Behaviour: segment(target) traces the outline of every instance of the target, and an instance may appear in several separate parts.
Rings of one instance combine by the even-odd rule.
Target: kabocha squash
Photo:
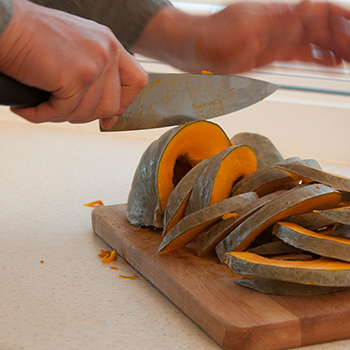
[[[243,144],[248,145],[252,148],[255,153],[257,157],[257,169],[260,169],[275,163],[284,159],[281,154],[274,145],[271,140],[264,136],[256,133],[245,132],[234,135],[230,140],[235,144]]]
[[[233,183],[239,179],[244,177],[256,171],[256,157],[251,147],[244,145],[238,145],[229,147],[213,157],[210,163],[193,187],[186,211],[186,215],[187,215],[223,200],[229,197]]]
[[[301,252],[302,250],[298,248],[292,246],[279,239],[278,240],[263,244],[247,250],[249,252],[264,256],[276,255],[283,254],[292,254]]]
[[[276,168],[270,167],[265,167],[249,175],[245,178],[240,181],[232,188],[231,192],[231,196],[253,191],[257,193],[261,197],[273,192],[287,185],[294,183],[298,183],[298,181],[287,173],[280,170]]]
[[[350,207],[348,206],[346,207],[341,207],[332,209],[324,210],[318,210],[315,212],[321,215],[321,216],[326,218],[329,220],[347,225],[350,225]]]
[[[180,181],[176,186],[170,196],[165,210],[163,224],[163,236],[165,236],[170,229],[185,216],[185,212],[192,189],[194,185],[204,170],[209,164],[212,158],[207,158],[198,164],[189,171]]]
[[[143,154],[135,173],[128,199],[127,206],[127,218],[132,225],[137,226],[147,226],[162,227],[163,214],[170,195],[174,188],[184,175],[192,168],[203,160],[217,154],[231,145],[230,141],[226,134],[217,124],[204,120],[200,120],[173,128],[164,133],[159,139],[150,144],[150,145]]]
[[[280,164],[298,163],[306,165],[320,169],[319,164],[314,159],[310,159],[302,160],[298,157],[291,157],[269,166],[260,169],[254,172],[238,182],[234,185],[231,191],[231,196],[242,193],[255,191],[260,197],[264,196],[270,193],[283,188],[289,185],[299,183],[298,177],[276,168]]]
[[[278,280],[295,283],[310,285],[333,287],[350,287],[350,263],[334,259],[324,257],[311,261],[291,261],[275,260],[266,258],[253,253],[245,252],[231,252],[226,255],[225,264],[229,266],[235,273],[241,275]]]
[[[273,231],[276,236],[285,242],[291,245],[304,250],[323,256],[350,262],[350,240],[345,238],[334,237],[317,233],[292,223],[282,222],[278,222],[274,227]]]
[[[292,223],[294,223],[303,227],[310,230],[317,230],[334,225],[334,221],[324,216],[320,215],[316,212],[310,212],[308,213],[301,214],[295,215],[293,215],[285,219],[284,220],[284,221]]]
[[[290,174],[294,174],[295,177],[303,181],[307,182],[311,182],[311,181],[320,183],[334,187],[335,189],[342,190],[348,192],[350,191],[350,178],[334,174],[302,164],[299,162],[294,162],[292,163],[284,164],[280,164],[276,165],[277,168],[286,171]]]
[[[276,192],[261,198],[259,198],[255,201],[246,205],[242,210],[237,213],[238,215],[233,217],[226,220],[222,220],[210,229],[204,232],[197,238],[196,243],[196,247],[198,256],[205,255],[209,253],[214,250],[215,246],[220,242],[236,227],[242,222],[247,219],[250,215],[263,206],[272,200],[278,198],[282,192]]]
[[[237,212],[249,203],[254,201],[259,197],[253,192],[229,198],[202,209],[196,212],[186,216],[173,227],[163,239],[158,250],[158,253],[162,253],[181,248],[185,246],[193,240],[200,234],[220,220],[223,215],[232,212]]]
[[[350,239],[350,225],[346,225],[338,223],[335,223],[331,232],[329,235],[335,237],[340,237]]]
[[[345,290],[348,288],[334,287],[325,287],[310,285],[300,284],[282,281],[269,279],[259,278],[253,278],[251,279],[247,279],[237,280],[234,282],[238,285],[266,294],[280,295],[287,296],[302,296],[319,295],[337,292],[340,291]]]
[[[217,255],[222,263],[225,257],[225,252],[238,251],[245,251],[261,232],[278,221],[282,220],[288,216],[308,212],[315,209],[326,209],[336,207],[341,199],[341,194],[330,187],[325,185],[320,184],[318,185],[310,185],[290,190],[283,194],[278,198],[268,203],[250,216],[238,226],[223,240],[215,248]]]

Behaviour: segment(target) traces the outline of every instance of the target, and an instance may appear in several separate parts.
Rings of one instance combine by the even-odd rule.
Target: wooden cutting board
[[[286,349],[350,338],[350,290],[319,296],[292,297],[266,295],[234,284],[234,280],[238,278],[226,265],[221,265],[216,257],[198,258],[193,248],[187,247],[180,250],[160,255],[156,253],[161,240],[161,232],[150,229],[137,229],[129,224],[126,218],[126,204],[95,208],[92,213],[92,223],[94,232],[113,248],[181,310],[222,346],[226,349],[244,350]]]

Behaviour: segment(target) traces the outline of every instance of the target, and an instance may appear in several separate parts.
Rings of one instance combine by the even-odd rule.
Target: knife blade
[[[100,130],[104,132],[134,130],[154,128],[176,125],[200,119],[210,119],[240,110],[262,100],[280,88],[277,85],[263,81],[249,78],[235,76],[204,74],[149,74],[149,82],[129,106],[124,114],[120,116],[117,122],[112,128],[105,130],[100,125]],[[50,99],[50,93],[45,91],[24,85],[15,80],[0,73],[0,104],[15,107],[33,107]]]
[[[269,82],[243,77],[223,75],[201,74],[149,74],[149,84],[142,90],[113,127],[107,130],[100,127],[101,131],[118,131],[148,129],[170,126],[201,119],[210,119],[240,110],[262,100],[277,90],[278,86]]]

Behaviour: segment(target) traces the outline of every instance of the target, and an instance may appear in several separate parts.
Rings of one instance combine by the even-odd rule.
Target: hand
[[[182,70],[195,73],[206,70],[219,74],[230,74],[237,73],[265,65],[274,61],[300,60],[330,66],[338,64],[343,60],[350,61],[350,12],[334,4],[305,1],[297,5],[290,5],[286,3],[274,3],[266,4],[245,2],[233,4],[218,13],[208,16],[196,16],[185,14],[170,6],[165,7],[154,17],[132,48],[136,52],[162,60]],[[315,44],[318,50],[315,56]]]
[[[96,119],[102,119],[102,126],[109,129],[116,120],[118,115],[122,114],[138,93],[147,84],[148,76],[134,58],[126,52],[109,29],[92,21],[86,20],[63,12],[50,9],[33,4],[25,0],[14,0],[14,16],[9,25],[0,37],[0,71],[25,84],[52,92],[52,96],[49,101],[32,108],[12,108],[13,111],[31,122],[39,123],[47,121],[56,122],[86,123]]]

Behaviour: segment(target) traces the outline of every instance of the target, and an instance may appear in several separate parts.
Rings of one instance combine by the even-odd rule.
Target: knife
[[[120,131],[156,128],[175,125],[200,119],[209,119],[231,113],[251,105],[262,100],[277,90],[278,86],[264,81],[243,77],[224,75],[202,74],[149,74],[149,84],[142,90],[113,127],[107,130],[100,127],[100,131]],[[23,107],[32,107],[49,99],[50,93],[31,87],[26,86],[10,78],[0,74],[0,104],[5,105]]]

